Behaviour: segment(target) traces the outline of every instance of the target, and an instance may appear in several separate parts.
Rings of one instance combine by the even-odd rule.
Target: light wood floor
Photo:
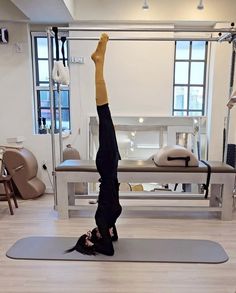
[[[236,214],[234,214],[234,220],[227,222],[219,220],[216,215],[212,216],[200,214],[174,214],[170,215],[151,212],[139,213],[141,212],[124,213],[118,222],[119,236],[133,238],[172,238],[203,239],[217,241],[223,246],[230,258],[228,262],[221,264],[182,264],[160,263],[121,263],[91,262],[14,260],[8,258],[4,255],[14,242],[21,238],[35,235],[40,236],[78,236],[94,226],[93,212],[83,213],[82,217],[74,217],[67,220],[58,220],[57,215],[53,208],[53,195],[45,195],[37,200],[19,201],[19,207],[14,216],[9,215],[9,211],[6,202],[0,202],[0,293],[14,293],[19,292],[26,293],[59,292],[68,293],[72,292],[105,293],[121,292],[144,293],[149,292],[164,293],[236,293]]]

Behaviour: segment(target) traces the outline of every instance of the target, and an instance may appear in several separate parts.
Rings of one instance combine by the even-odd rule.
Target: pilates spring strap
[[[62,47],[61,46],[61,51],[63,59],[63,63],[64,67],[66,66],[65,59],[65,49],[64,48],[66,40],[66,37],[61,37]]]
[[[205,193],[205,198],[207,198],[208,197],[209,187],[211,175],[211,167],[206,161],[202,160],[201,161],[202,163],[207,166],[207,179],[205,184],[203,184],[203,186],[206,192]]]
[[[235,54],[236,54],[235,50],[236,50],[234,46],[234,49],[232,53],[231,69],[230,72],[230,86],[232,89],[234,84],[234,80],[235,64]]]
[[[168,161],[179,160],[184,160],[185,162],[185,167],[188,167],[188,164],[190,160],[190,156],[182,157],[172,157],[168,156],[167,159]]]
[[[55,47],[56,57],[56,61],[59,61],[59,49],[58,34],[58,29],[57,27],[53,27],[52,29],[55,35]]]

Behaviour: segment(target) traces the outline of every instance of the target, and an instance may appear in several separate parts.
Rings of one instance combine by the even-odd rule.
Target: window
[[[35,132],[41,134],[49,132],[51,128],[51,119],[50,102],[49,83],[48,60],[48,51],[47,38],[46,34],[40,33],[32,33],[32,46],[34,74],[35,110]],[[70,103],[69,86],[61,86],[61,92],[60,90],[61,100],[62,124],[62,129],[66,130],[70,129]],[[55,83],[53,90],[53,95],[54,111],[53,115],[55,123],[55,133],[58,132],[59,126],[58,99],[58,94]],[[53,62],[55,59],[56,54],[55,51],[55,44],[52,38],[52,46]],[[65,45],[65,52],[66,64],[68,61],[67,49]],[[60,60],[62,60],[62,56],[60,51]],[[59,41],[59,45],[61,49],[61,41]]]
[[[176,41],[175,46],[174,80],[173,97],[173,116],[203,116],[205,108],[205,98],[206,76],[207,49],[208,43],[205,41],[189,41]]]

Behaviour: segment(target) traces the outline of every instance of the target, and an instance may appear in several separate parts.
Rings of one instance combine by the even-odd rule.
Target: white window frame
[[[39,112],[38,99],[38,92],[41,91],[48,91],[49,93],[49,83],[48,86],[38,85],[37,86],[38,79],[37,81],[36,57],[35,38],[38,37],[43,37],[47,38],[47,36],[46,32],[31,32],[31,36],[32,56],[33,76],[33,80],[34,100],[34,130],[36,134],[41,134],[38,125],[38,121],[39,117],[38,112]],[[67,110],[69,115],[69,120],[68,122],[69,126],[66,130],[70,130],[71,126],[70,115],[70,90],[69,86],[61,86],[61,92],[66,91],[68,91],[68,107],[62,107],[62,110]],[[58,118],[56,121],[56,116],[54,118],[56,122],[55,125],[55,133],[58,132],[59,125],[58,120]],[[53,87],[53,92],[55,96],[56,93],[56,83]],[[55,109],[54,116],[56,115],[56,113],[57,108],[55,105]],[[56,99],[57,98],[54,98],[54,104]],[[66,59],[68,60],[68,55]]]
[[[180,41],[175,41],[174,63],[174,68],[173,89],[173,98],[172,115],[175,116],[196,116],[194,115],[189,115],[189,112],[195,113],[201,112],[201,115],[195,115],[198,116],[204,116],[205,114],[206,107],[207,79],[207,64],[208,58],[209,42],[205,40],[205,55],[204,59],[199,60],[197,59],[193,59],[191,55],[192,47],[192,42],[197,41],[202,41],[200,40],[189,40],[187,39],[183,41],[186,42],[190,42],[190,49],[189,58],[187,59],[176,59],[176,54],[177,42],[182,42],[182,40]],[[192,62],[204,62],[204,71],[203,84],[199,85],[194,84],[190,83],[190,79],[191,65]],[[190,91],[190,87],[193,86],[202,87],[203,91],[202,108],[200,109],[190,109],[189,107]],[[188,83],[181,84],[175,83],[176,62],[189,62],[188,79]],[[179,109],[175,108],[175,86],[182,86],[187,87],[187,108]],[[186,115],[176,115],[176,112],[182,112],[186,112]]]

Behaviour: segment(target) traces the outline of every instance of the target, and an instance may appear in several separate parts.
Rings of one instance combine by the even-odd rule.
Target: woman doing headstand
[[[99,147],[96,158],[96,163],[97,169],[100,175],[100,188],[98,198],[98,206],[95,215],[95,220],[97,227],[90,232],[81,236],[75,246],[66,252],[69,252],[75,250],[85,254],[95,254],[96,252],[108,255],[114,255],[114,250],[112,241],[116,241],[118,237],[115,224],[117,219],[120,215],[122,210],[119,200],[119,185],[117,177],[117,173],[118,161],[120,158],[114,127],[109,109],[107,92],[103,72],[104,63],[107,41],[108,43],[108,34],[102,34],[95,51],[91,57],[95,64],[96,103],[99,122]]]

